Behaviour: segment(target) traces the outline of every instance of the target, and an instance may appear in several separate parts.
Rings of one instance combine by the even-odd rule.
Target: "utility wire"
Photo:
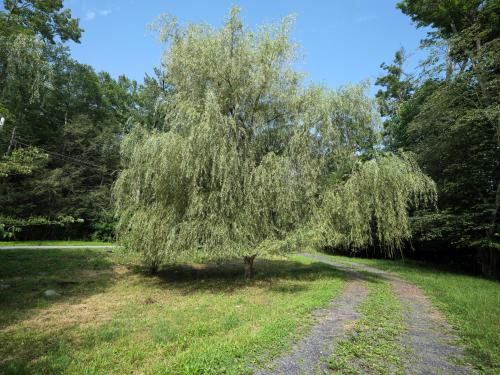
[[[31,144],[27,143],[23,141],[18,137],[16,137],[16,142],[22,145],[27,146],[35,147],[51,155],[62,158],[66,159],[70,159],[70,160],[81,164],[87,166],[95,168],[103,168],[103,167],[71,156],[62,154],[52,151],[47,150],[41,147]]]
[[[57,158],[67,161],[75,163],[89,167],[98,169],[102,171],[105,170],[105,166],[100,166],[71,156],[62,154],[52,151],[47,150],[41,147],[27,143],[21,140],[21,138],[17,137],[16,136],[15,141],[16,142],[24,146],[33,147],[35,147],[43,151],[48,154],[56,157]]]
[[[48,150],[36,145],[29,143],[30,141],[18,135],[18,131],[13,139],[14,143],[18,143],[24,146],[37,148],[52,156],[56,157],[60,160],[92,168],[97,169],[102,172],[106,170],[106,167],[99,165],[77,158],[73,156],[61,154],[57,152]],[[10,135],[1,133],[0,132],[0,139],[4,135],[7,141],[10,137]],[[106,172],[105,175],[113,176],[114,172]]]

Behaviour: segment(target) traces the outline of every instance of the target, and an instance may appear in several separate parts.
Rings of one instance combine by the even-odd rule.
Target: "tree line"
[[[150,100],[160,88],[155,78],[147,77],[142,85],[124,76],[114,79],[106,72],[95,72],[93,68],[72,59],[65,41],[79,42],[83,31],[61,0],[37,1],[22,1],[6,0],[0,14],[0,116],[4,119],[0,134],[0,224],[4,236],[25,239],[78,238],[92,236],[103,239],[113,238],[114,219],[111,211],[110,188],[120,167],[119,150],[120,139],[133,121],[149,122],[154,113],[154,103]]]
[[[500,235],[499,231],[500,185],[500,6],[499,1],[468,0],[449,2],[429,0],[405,0],[398,4],[399,9],[413,20],[418,27],[432,27],[422,45],[428,52],[428,57],[413,74],[405,71],[406,55],[404,49],[397,51],[393,63],[381,65],[386,73],[375,82],[383,88],[377,94],[380,111],[384,118],[384,143],[389,150],[413,151],[421,168],[436,182],[439,196],[438,210],[421,210],[414,213],[412,225],[415,245],[423,256],[477,266],[483,274],[499,277]]]

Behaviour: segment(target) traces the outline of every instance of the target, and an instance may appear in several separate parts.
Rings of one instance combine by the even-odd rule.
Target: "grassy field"
[[[74,245],[79,246],[84,246],[88,245],[90,246],[113,245],[112,243],[99,241],[0,241],[0,246],[57,246],[61,245],[66,246]]]
[[[405,279],[421,287],[439,309],[446,315],[461,337],[465,348],[468,361],[477,368],[487,373],[496,374],[500,373],[500,283],[473,276],[458,274],[442,268],[436,268],[425,264],[408,261],[404,262],[398,261],[352,258],[337,256],[331,256],[338,262],[354,262],[373,266],[396,273]]]
[[[256,263],[256,280],[248,282],[243,280],[241,262],[218,265],[202,265],[192,264],[166,268],[157,277],[145,274],[137,257],[121,250],[75,249],[53,250],[4,250],[0,252],[0,373],[4,374],[114,374],[133,373],[156,374],[251,374],[251,368],[266,363],[275,355],[288,347],[291,340],[306,332],[311,322],[311,311],[326,304],[341,291],[346,281],[346,275],[330,267],[301,257],[258,259]],[[495,373],[499,362],[499,347],[500,285],[495,282],[412,263],[347,258],[334,256],[334,260],[342,262],[354,261],[392,271],[420,286],[433,301],[448,317],[463,338],[469,361],[486,373]],[[385,283],[369,283],[369,295],[359,308],[363,318],[356,322],[349,337],[338,346],[329,363],[331,369],[344,374],[354,371],[349,365],[354,357],[362,367],[375,373],[401,367],[397,337],[401,332],[400,306]],[[55,290],[59,296],[47,297],[43,294],[48,290]]]
[[[345,286],[345,275],[328,266],[298,259],[261,259],[256,261],[256,280],[246,283],[242,277],[242,266],[239,262],[216,266],[186,265],[166,269],[158,276],[149,276],[143,272],[136,258],[117,249],[111,252],[93,249],[68,249],[64,250],[6,250],[0,252],[0,373],[5,374],[118,374],[133,373],[156,374],[242,374],[286,348],[292,338],[306,332],[313,309],[326,305]],[[54,289],[60,296],[44,297],[44,291]]]

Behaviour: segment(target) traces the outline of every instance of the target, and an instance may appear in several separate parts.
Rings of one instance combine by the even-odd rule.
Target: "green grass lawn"
[[[116,248],[111,252],[96,249],[67,249],[63,250],[5,250],[0,252],[0,373],[11,374],[114,374],[133,373],[156,374],[250,374],[252,366],[267,363],[275,355],[285,350],[293,339],[305,333],[311,322],[311,311],[325,305],[345,286],[345,274],[330,267],[301,257],[258,259],[256,263],[257,276],[254,281],[243,281],[241,262],[218,265],[188,264],[164,269],[158,277],[145,274],[137,257]],[[336,261],[355,261],[395,272],[422,288],[448,317],[463,338],[469,361],[489,374],[498,370],[500,341],[499,337],[500,285],[495,282],[412,263],[333,257]],[[346,341],[340,344],[330,362],[332,370],[349,372],[348,362],[353,358],[361,358],[361,365],[376,373],[387,363],[400,369],[395,338],[400,332],[400,308],[384,283],[369,284],[370,294],[360,308],[363,315]],[[60,293],[58,297],[45,297],[43,292],[50,289]]]
[[[59,246],[68,246],[72,245],[83,246],[90,245],[88,246],[103,245],[113,245],[113,243],[98,241],[0,241],[0,246]]]
[[[256,264],[256,280],[248,282],[242,279],[243,269],[241,262],[207,266],[193,264],[167,268],[158,277],[144,274],[136,257],[117,249],[109,252],[95,249],[40,250],[6,250],[0,252],[0,372],[4,374],[126,374],[245,374],[253,366],[264,363],[290,345],[290,340],[305,333],[311,321],[311,311],[328,303],[345,285],[345,275],[329,266],[294,258],[288,259],[257,259]],[[42,293],[53,288],[61,296],[49,298]]]
[[[468,361],[484,372],[494,374],[500,373],[500,283],[482,278],[452,272],[420,263],[408,261],[404,262],[398,261],[352,258],[337,256],[332,256],[336,261],[345,262],[355,262],[377,267],[396,273],[405,279],[421,287],[437,307],[446,315],[461,337],[465,348]]]

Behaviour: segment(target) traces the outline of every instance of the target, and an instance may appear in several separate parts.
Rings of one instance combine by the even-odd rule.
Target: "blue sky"
[[[151,73],[154,66],[158,65],[163,48],[157,41],[156,36],[146,28],[159,14],[167,12],[177,17],[180,23],[203,22],[219,27],[232,4],[241,7],[243,20],[252,28],[260,24],[279,21],[284,16],[293,13],[297,18],[292,34],[293,39],[301,45],[301,57],[297,65],[297,69],[308,74],[308,80],[335,88],[348,83],[356,83],[368,79],[373,83],[376,77],[381,73],[380,63],[391,61],[395,51],[402,46],[412,55],[410,64],[415,65],[423,55],[418,50],[419,41],[425,36],[426,31],[415,27],[408,18],[395,8],[396,1],[386,0],[190,0],[66,0],[66,5],[72,10],[73,16],[81,18],[80,24],[85,31],[80,44],[70,43],[72,54],[78,61],[92,65],[95,69],[108,71],[115,77],[122,73],[141,82],[145,72]],[[372,86],[371,93],[376,92]]]

